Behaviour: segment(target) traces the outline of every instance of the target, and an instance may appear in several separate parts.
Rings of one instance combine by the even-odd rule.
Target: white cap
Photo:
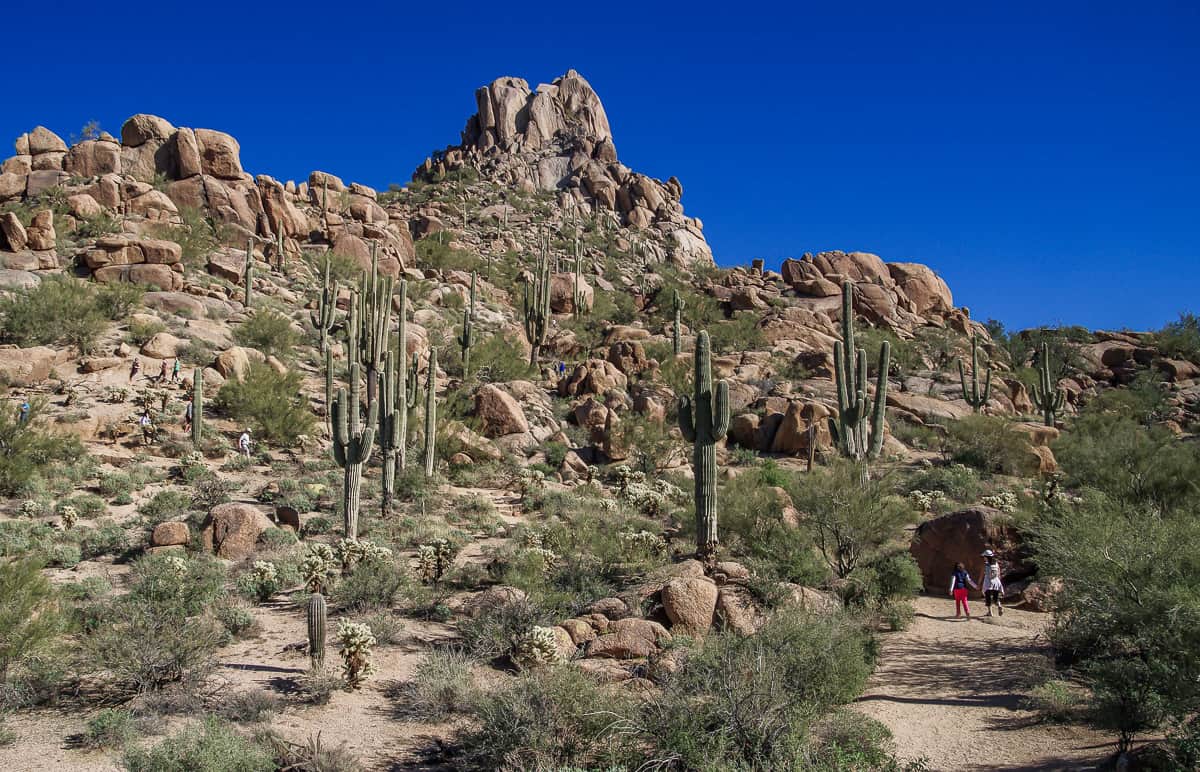
[[[992,550],[988,549],[982,553],[983,558],[984,557],[994,557],[994,553]]]

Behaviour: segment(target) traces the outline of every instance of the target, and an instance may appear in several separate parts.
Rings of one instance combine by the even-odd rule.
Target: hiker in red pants
[[[970,620],[970,615],[968,603],[968,586],[974,588],[978,587],[965,569],[963,564],[959,562],[955,566],[950,585],[950,593],[955,600],[956,614],[955,618],[961,618],[965,612],[966,619]]]

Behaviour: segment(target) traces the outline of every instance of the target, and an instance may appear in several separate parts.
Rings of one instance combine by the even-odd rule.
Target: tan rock
[[[606,633],[589,642],[586,649],[587,657],[618,659],[630,659],[648,657],[657,652],[659,644],[671,641],[671,634],[659,624],[653,621],[635,618],[627,618],[611,623]]]
[[[571,639],[576,646],[581,646],[593,640],[597,637],[597,633],[590,623],[586,620],[580,619],[568,619],[560,625],[569,635]]]
[[[100,216],[103,212],[103,208],[91,195],[84,193],[69,196],[66,200],[72,214],[81,219],[91,219]]]
[[[264,532],[275,527],[269,517],[253,505],[241,503],[228,503],[216,506],[209,513],[201,527],[201,542],[204,548],[222,558],[232,560],[242,560],[254,554],[258,541]]]
[[[125,121],[121,129],[121,144],[126,147],[137,147],[153,139],[164,143],[174,131],[174,127],[164,119],[157,116],[146,114],[136,114]]]
[[[70,352],[65,350],[61,352],[50,347],[39,346],[28,348],[0,348],[0,380],[12,386],[24,387],[43,382],[50,377],[54,367],[62,356],[70,357]]]
[[[624,601],[619,598],[611,597],[597,600],[588,606],[586,610],[588,614],[595,615],[599,615],[610,620],[618,620],[623,619],[629,616],[630,610]]]
[[[509,394],[492,384],[485,384],[475,392],[475,415],[479,419],[484,436],[492,438],[501,436],[529,432],[529,425],[521,404]]]
[[[57,134],[42,126],[38,126],[28,134],[29,153],[34,156],[46,153],[67,153],[67,145]]]
[[[3,235],[5,244],[9,251],[18,252],[26,248],[28,239],[26,230],[15,213],[11,212],[0,213],[0,235]]]
[[[1025,578],[1034,572],[1033,566],[1028,563],[1028,551],[1021,539],[1020,534],[998,510],[982,506],[977,506],[947,514],[919,524],[909,549],[918,564],[926,589],[940,593],[945,591],[956,563],[961,562],[974,577],[981,573],[983,560],[981,553],[986,549],[992,549],[997,555],[1005,583]]]
[[[476,595],[466,604],[464,611],[468,617],[475,618],[493,611],[506,605],[524,602],[527,598],[526,593],[518,588],[501,585],[491,587]]]
[[[221,179],[240,179],[243,173],[240,161],[240,146],[232,136],[222,132],[206,129],[195,129],[194,133],[200,152],[202,172]]]
[[[157,359],[168,359],[176,357],[179,346],[183,344],[182,340],[167,332],[160,332],[151,337],[140,349],[140,353],[146,356]]]
[[[27,176],[6,171],[0,174],[0,200],[11,199],[21,196],[25,192],[27,184]]]
[[[151,537],[152,546],[159,547],[179,545],[185,545],[189,542],[190,534],[187,522],[170,521],[158,524],[153,530]]]
[[[672,630],[695,637],[702,637],[711,627],[718,594],[716,584],[707,578],[672,578],[662,588],[662,602],[666,613],[672,624]]]
[[[34,250],[51,250],[55,248],[57,237],[54,225],[54,214],[52,210],[42,210],[35,214],[27,231],[27,247]]]
[[[761,625],[763,620],[754,603],[752,594],[744,587],[733,585],[725,585],[720,588],[716,599],[715,618],[723,627],[744,636],[753,635]]]

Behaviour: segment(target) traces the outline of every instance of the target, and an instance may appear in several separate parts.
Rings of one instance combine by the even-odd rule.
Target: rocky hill
[[[51,689],[33,655],[21,662],[20,742],[0,750],[0,768],[88,768],[102,756],[61,738],[93,731],[103,705],[85,694],[120,694],[127,721],[168,714],[164,689],[186,692],[186,714],[241,715],[240,701],[266,700],[278,714],[275,764],[296,763],[310,735],[344,742],[372,768],[487,768],[599,763],[601,752],[585,759],[529,756],[464,731],[481,723],[480,693],[546,685],[511,675],[569,661],[590,700],[637,691],[660,717],[688,712],[664,707],[692,645],[761,634],[787,652],[849,651],[859,677],[870,637],[904,614],[906,592],[942,586],[955,561],[974,561],[986,545],[1003,555],[1009,602],[1044,611],[1057,587],[1031,560],[1021,525],[1079,479],[1063,473],[1055,449],[1086,457],[1072,441],[1075,418],[1129,410],[1162,447],[1189,448],[1200,401],[1199,345],[1180,335],[1034,330],[1011,334],[972,319],[931,267],[836,250],[784,261],[780,269],[716,266],[699,218],[683,214],[683,183],[641,175],[619,162],[611,124],[594,89],[573,69],[547,86],[505,76],[480,89],[459,143],[429,155],[405,186],[382,192],[319,169],[298,183],[245,172],[235,137],[142,114],[71,145],[40,125],[21,137],[0,169],[0,374],[5,389],[0,456],[0,554],[36,556],[74,619],[58,642],[76,653]],[[200,641],[210,622],[226,632],[169,674],[126,668],[120,645],[185,648],[161,631],[180,629]],[[310,590],[324,590],[347,664],[347,683],[318,679],[325,606],[310,607]],[[453,672],[462,705],[418,709],[440,685],[428,681],[439,666]],[[351,661],[367,632],[375,637],[378,673],[363,687]],[[836,698],[812,697],[800,714],[822,715],[863,688],[859,680]],[[790,645],[796,618],[831,637],[808,648]],[[638,730],[633,757],[672,733]],[[210,591],[186,609],[172,605],[188,586]],[[69,697],[79,707],[68,719],[46,705]],[[887,596],[880,575],[912,583]],[[448,643],[470,653],[443,658]]]

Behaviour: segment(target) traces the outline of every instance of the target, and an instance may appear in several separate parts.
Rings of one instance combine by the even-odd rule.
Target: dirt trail
[[[921,597],[915,602],[917,616],[909,630],[884,637],[879,665],[857,705],[861,711],[887,725],[893,731],[899,755],[907,760],[924,756],[932,770],[1093,770],[1113,749],[1110,738],[1079,726],[1060,726],[1038,723],[1036,715],[1022,706],[1029,689],[1046,679],[1050,663],[1044,631],[1050,615],[1007,609],[1003,617],[954,620],[951,598]],[[971,601],[973,614],[985,613],[981,602]]]

